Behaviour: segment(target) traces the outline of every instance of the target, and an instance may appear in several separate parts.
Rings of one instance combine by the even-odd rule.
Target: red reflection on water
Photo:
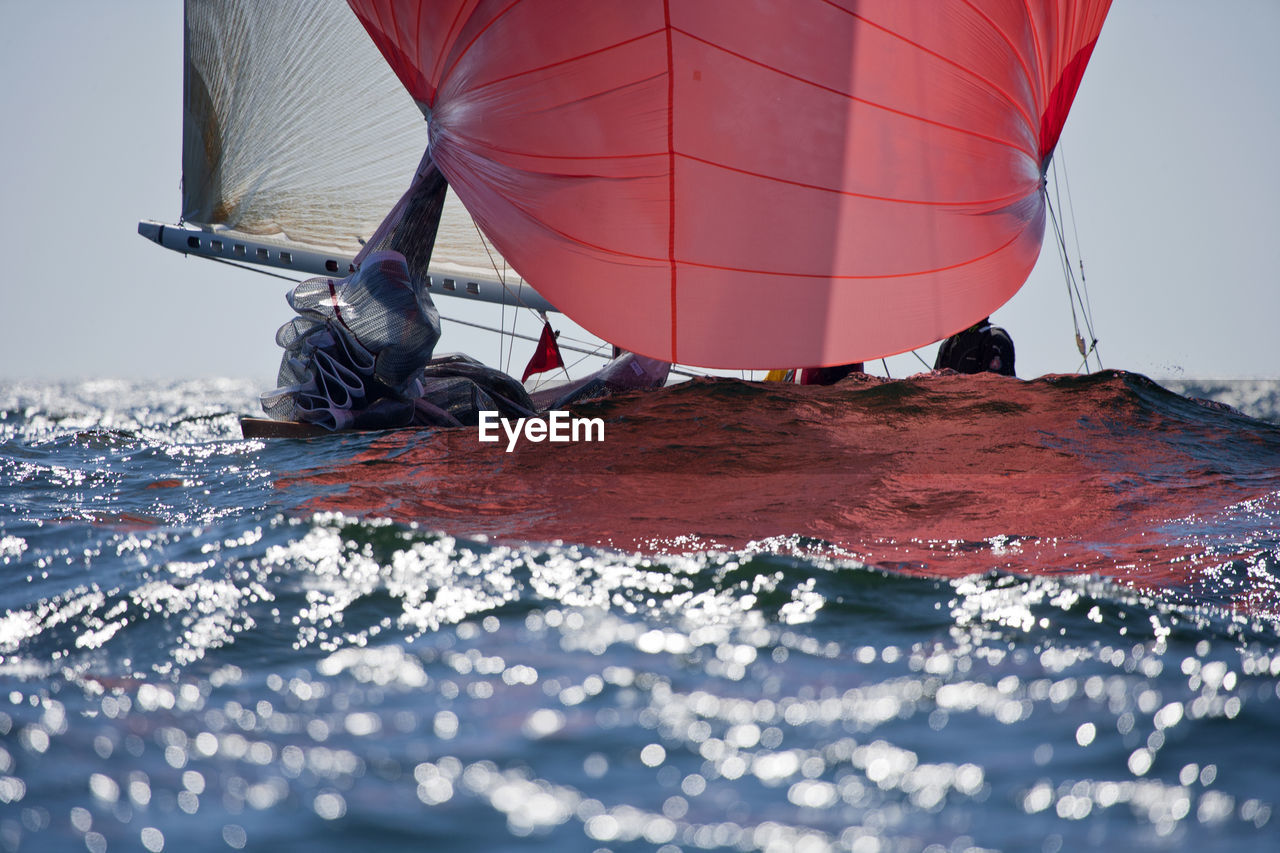
[[[705,380],[581,406],[577,415],[606,419],[604,443],[520,443],[508,454],[505,443],[480,443],[476,429],[387,433],[347,464],[286,479],[279,485],[315,492],[303,508],[411,521],[459,535],[486,535],[502,541],[560,541],[651,552],[740,547],[771,537],[814,537],[816,549],[903,571],[956,576],[998,568],[1021,573],[1094,572],[1150,585],[1184,582],[1195,573],[1202,549],[1162,530],[1167,522],[1209,512],[1280,488],[1280,444],[1274,429],[1180,399],[1139,376],[1115,373],[1092,377],[1054,377],[1028,382],[1004,377],[928,374],[893,382],[858,375],[829,388]]]

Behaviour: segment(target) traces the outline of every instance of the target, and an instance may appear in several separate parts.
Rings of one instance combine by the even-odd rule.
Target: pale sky
[[[138,219],[176,220],[179,212],[182,52],[181,4],[175,0],[119,3],[0,0],[0,116],[0,226],[6,258],[0,379],[238,377],[272,386],[279,359],[273,332],[290,317],[283,282],[167,251],[136,235]],[[1162,378],[1280,377],[1280,159],[1276,154],[1280,131],[1280,3],[1275,0],[1116,0],[1066,126],[1062,146],[1103,364]],[[1020,377],[1075,371],[1078,365],[1065,282],[1052,244],[1046,241],[1041,263],[1017,297],[993,316],[1015,337]],[[497,358],[494,336],[447,326],[439,351],[467,351],[491,363]],[[921,369],[914,357],[900,356],[888,365],[896,376]],[[468,308],[465,316],[497,322],[485,309]]]

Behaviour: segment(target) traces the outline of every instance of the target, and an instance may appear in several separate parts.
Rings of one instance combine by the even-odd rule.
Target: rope
[[[441,319],[501,335],[507,335],[511,337],[533,342],[538,342],[539,338],[491,326],[441,315]],[[598,355],[604,344],[592,350],[565,344],[558,344],[560,349],[567,350],[588,355]]]
[[[1072,267],[1064,229],[1058,215],[1057,208],[1061,206],[1060,187],[1055,163],[1053,167],[1055,194],[1058,198],[1057,207],[1046,186],[1042,191],[1050,216],[1067,287],[1077,348],[1083,359],[1080,369],[1087,368],[1089,356],[1093,355],[1097,360],[1099,369],[1103,368],[1101,358],[1097,351],[1098,340],[1093,325],[1091,308],[1087,299],[1081,292],[1081,287],[1077,282]],[[1076,310],[1077,301],[1084,316],[1084,324],[1089,336],[1089,342],[1087,346],[1080,330],[1080,317]],[[1083,281],[1083,264],[1081,260],[1081,277]]]
[[[505,335],[536,343],[539,338],[514,332],[509,332],[503,329],[441,315],[441,319],[501,335]],[[561,344],[557,341],[559,348],[582,354],[586,357],[594,356],[606,358],[600,351],[611,344],[604,342],[593,349],[589,349],[568,344]],[[706,374],[691,373],[672,367],[669,372],[689,378],[703,378]],[[586,358],[574,362],[574,367]]]
[[[272,272],[245,264],[206,255],[198,255],[197,257],[221,263],[247,271],[281,279],[298,285],[302,280],[293,278],[289,276]]]
[[[1084,269],[1083,254],[1081,250],[1076,218],[1074,214],[1073,200],[1070,188],[1069,175],[1065,158],[1065,151],[1060,147],[1058,155],[1061,161],[1063,173],[1063,183],[1066,187],[1068,204],[1067,213],[1071,221],[1077,256],[1081,283],[1084,293],[1084,308],[1090,327],[1092,323],[1092,312],[1090,295],[1087,285],[1087,280]],[[1099,368],[1101,368],[1101,361],[1099,356]]]
[[[540,316],[543,322],[547,322],[545,314],[541,312],[536,311],[524,303],[519,288],[513,290],[506,280],[507,265],[504,257],[501,271],[495,259],[495,255],[488,241],[476,222],[472,218],[472,224],[483,247],[496,276],[504,291],[514,298],[519,307],[532,311]],[[512,324],[510,332],[505,331],[506,325],[505,317],[506,311],[506,305],[505,300],[501,308],[500,325],[504,331],[499,331],[499,364],[503,364],[502,335],[517,337],[514,330],[518,315],[513,314]],[[513,356],[513,347],[507,347],[506,362],[503,368],[504,372],[510,373],[510,363]]]

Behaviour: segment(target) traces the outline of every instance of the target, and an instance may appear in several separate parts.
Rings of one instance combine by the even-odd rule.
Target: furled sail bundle
[[[963,328],[1003,304],[1025,281],[1038,256],[1044,229],[1043,176],[1108,9],[1108,0],[578,0],[348,0],[390,66],[428,118],[431,157],[493,243],[538,290],[585,327],[618,345],[657,358],[710,367],[759,368],[861,361],[925,345]]]

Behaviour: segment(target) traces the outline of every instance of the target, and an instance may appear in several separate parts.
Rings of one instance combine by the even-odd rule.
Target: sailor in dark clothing
[[[974,374],[982,372],[991,372],[1015,377],[1015,354],[1013,342],[1005,330],[992,325],[989,316],[965,330],[945,340],[940,348],[933,369],[950,368],[964,374]]]

